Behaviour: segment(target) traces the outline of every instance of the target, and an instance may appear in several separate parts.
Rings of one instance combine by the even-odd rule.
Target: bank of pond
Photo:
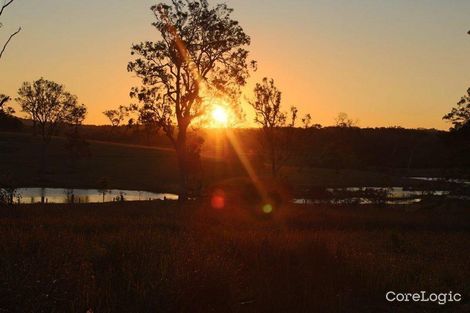
[[[293,197],[290,201],[296,204],[319,204],[324,203],[341,205],[346,204],[366,205],[371,204],[400,205],[415,204],[427,199],[449,199],[470,200],[469,181],[465,180],[429,178],[425,177],[415,177],[411,179],[432,183],[438,181],[442,183],[438,189],[432,186],[416,188],[408,187],[369,187],[361,186],[334,188],[316,188],[308,189],[300,195]],[[158,193],[138,190],[102,189],[41,188],[34,188],[19,188],[12,190],[3,189],[3,193],[10,197],[10,202],[21,204],[48,203],[62,204],[73,203],[91,203],[137,201],[178,201],[178,195],[173,193]]]

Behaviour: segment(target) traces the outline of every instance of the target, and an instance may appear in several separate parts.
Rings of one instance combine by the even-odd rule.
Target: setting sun
[[[214,108],[212,112],[212,118],[215,124],[220,125],[226,126],[228,122],[229,118],[229,116],[227,110],[222,107],[218,106]]]

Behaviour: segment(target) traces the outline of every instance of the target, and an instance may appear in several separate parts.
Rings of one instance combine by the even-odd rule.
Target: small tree
[[[279,171],[284,164],[288,161],[292,154],[291,145],[292,147],[292,132],[296,122],[298,111],[297,107],[290,107],[290,113],[282,111],[281,102],[282,94],[275,85],[273,79],[263,78],[262,83],[257,83],[254,90],[255,94],[255,99],[249,102],[255,111],[255,122],[262,127],[263,143],[265,154],[267,155],[271,165],[271,172],[274,178],[277,176]]]
[[[0,94],[0,130],[16,130],[21,129],[22,125],[21,121],[17,118],[12,115],[16,112],[15,111],[12,107],[7,106],[7,104],[10,100],[10,97],[6,96],[7,95]]]
[[[189,170],[189,153],[187,143],[187,131],[194,121],[207,113],[211,97],[223,95],[235,106],[240,95],[240,86],[245,85],[249,73],[247,60],[248,52],[243,47],[250,44],[250,39],[236,20],[232,19],[231,14],[233,10],[225,4],[219,4],[211,7],[207,0],[172,0],[170,4],[160,3],[151,7],[156,20],[153,24],[162,39],[156,42],[143,42],[132,46],[132,54],[136,58],[128,64],[128,70],[135,73],[142,81],[142,86],[131,89],[131,96],[138,99],[142,105],[152,112],[157,126],[171,141],[177,154],[181,189],[180,199],[186,199]]]
[[[302,119],[303,128],[307,129],[311,127],[312,119],[311,114],[306,114]]]
[[[110,122],[113,127],[117,127],[120,126],[129,115],[132,108],[127,107],[122,105],[118,107],[118,109],[107,110],[102,113],[108,118]]]
[[[74,108],[74,112],[72,112],[69,127],[71,128],[67,131],[66,136],[67,140],[65,146],[69,153],[71,167],[74,168],[78,159],[89,156],[91,155],[90,146],[88,141],[82,137],[80,132],[80,128],[84,120],[86,113],[86,108],[83,106],[78,106]]]
[[[469,125],[470,123],[470,88],[469,88],[466,95],[464,95],[458,103],[456,107],[452,108],[451,112],[450,112],[443,117],[444,120],[451,122],[453,126],[452,130],[458,130]]]
[[[16,199],[20,200],[21,196],[21,195],[18,191],[18,185],[9,173],[5,174],[0,175],[0,206],[4,205],[5,206],[11,205],[14,204],[15,200]]]
[[[337,127],[346,128],[357,127],[355,126],[359,123],[358,122],[351,119],[349,117],[347,113],[342,112],[340,113],[339,113],[335,120],[336,124]]]
[[[3,94],[0,94],[0,114],[3,115],[11,115],[15,113],[14,109],[11,107],[7,107],[6,105],[11,99],[10,97]]]
[[[109,186],[108,179],[105,177],[103,177],[97,181],[97,187],[98,193],[99,191],[102,196],[102,201],[104,204],[106,194],[110,192],[109,190]]]
[[[86,112],[86,108],[83,104],[79,104],[76,96],[66,91],[64,86],[42,78],[32,83],[24,82],[18,91],[18,96],[15,100],[20,104],[23,112],[27,113],[32,120],[35,126],[39,128],[42,139],[45,144],[49,143],[53,134],[55,134],[58,128],[62,124],[74,124],[83,122]]]
[[[32,83],[26,82],[19,88],[16,100],[20,105],[23,112],[27,113],[32,120],[35,130],[39,128],[42,140],[42,167],[45,171],[46,163],[46,155],[47,149],[52,137],[57,131],[59,126],[65,124],[81,124],[86,114],[86,108],[83,104],[79,104],[76,96],[66,91],[64,86],[42,78]]]
[[[7,40],[3,45],[0,51],[0,59],[1,59],[8,45],[15,35],[16,36],[21,30],[21,26],[17,31],[11,34]],[[14,0],[7,0],[9,1],[5,1],[1,6],[0,4],[0,18],[4,11],[5,9],[12,4]],[[0,28],[3,26],[0,22]]]

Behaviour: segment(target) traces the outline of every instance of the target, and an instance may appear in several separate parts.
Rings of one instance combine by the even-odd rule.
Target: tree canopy
[[[248,59],[248,51],[243,47],[250,44],[250,38],[236,21],[231,18],[232,9],[221,3],[211,8],[207,0],[195,1],[174,0],[169,4],[161,3],[150,7],[156,19],[153,25],[161,36],[161,40],[156,42],[143,42],[132,46],[132,54],[137,58],[129,63],[128,70],[134,72],[142,81],[142,86],[131,89],[131,96],[135,97],[155,115],[157,124],[176,145],[175,129],[182,133],[191,124],[194,119],[204,114],[209,103],[208,98],[222,95],[235,100],[239,93],[240,87],[244,85],[249,74]]]
[[[136,74],[141,79],[142,85],[131,90],[131,96],[141,103],[140,112],[146,121],[152,120],[158,130],[162,130],[173,144],[177,152],[182,183],[185,186],[188,158],[186,139],[188,127],[198,118],[202,117],[208,110],[214,99],[222,98],[234,108],[239,107],[240,87],[245,85],[249,74],[248,51],[244,48],[250,44],[250,38],[239,24],[231,16],[233,10],[225,4],[210,6],[207,0],[196,1],[186,0],[173,0],[169,3],[160,3],[151,7],[156,20],[153,24],[160,36],[160,40],[155,42],[148,41],[134,44],[131,49],[131,54],[136,58],[128,64],[128,70]]]
[[[282,107],[282,92],[276,87],[273,79],[263,78],[262,82],[256,84],[254,91],[254,98],[250,103],[255,112],[255,122],[262,127],[263,139],[263,148],[271,164],[271,174],[276,177],[280,169],[291,156],[289,145],[292,144],[291,138],[292,134],[291,130],[295,126],[298,113],[298,109],[292,105],[289,113],[284,111]]]
[[[57,129],[60,124],[71,124],[75,125],[83,123],[87,110],[83,104],[79,104],[76,96],[66,91],[64,86],[41,77],[40,79],[33,82],[24,82],[18,91],[18,96],[15,100],[20,104],[23,112],[27,113],[33,121],[35,127],[39,127],[44,142],[48,143],[51,137]]]
[[[3,94],[0,94],[0,114],[11,115],[15,113],[14,109],[10,107],[7,107],[6,105],[11,99],[10,97]]]
[[[463,96],[457,104],[456,107],[452,108],[451,112],[450,112],[443,117],[443,119],[448,121],[452,123],[454,130],[458,130],[465,126],[468,126],[470,119],[470,88],[469,88],[466,95]]]

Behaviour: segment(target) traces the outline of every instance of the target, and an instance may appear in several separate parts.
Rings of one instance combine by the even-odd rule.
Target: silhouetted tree
[[[21,194],[18,191],[18,184],[9,173],[2,173],[0,176],[0,206],[9,205],[10,205],[14,204],[15,200],[15,198],[19,200],[21,198]]]
[[[127,117],[129,117],[131,110],[131,108],[122,105],[117,108],[119,109],[107,110],[102,113],[108,118],[110,122],[113,127],[117,127],[121,125]]]
[[[42,164],[43,170],[46,165],[45,159],[46,155],[46,151],[52,137],[56,132],[59,126],[65,124],[76,124],[82,122],[86,113],[86,108],[83,104],[79,104],[76,96],[66,91],[64,86],[51,81],[41,78],[31,83],[25,81],[18,91],[18,96],[15,100],[20,104],[23,112],[27,113],[33,121],[35,130],[39,128],[43,144],[42,158]]]
[[[105,195],[110,192],[109,190],[109,186],[108,179],[105,177],[103,177],[97,181],[97,189],[100,193],[102,196],[102,201],[104,204],[105,200]]]
[[[339,113],[335,120],[336,126],[339,127],[345,127],[345,128],[349,127],[353,127],[357,126],[358,122],[353,120],[349,118],[348,114],[347,114],[343,112]]]
[[[2,94],[0,94],[0,114],[11,115],[15,113],[14,109],[10,107],[7,107],[6,105],[11,99],[10,97]]]
[[[189,192],[194,196],[200,196],[202,192],[203,182],[202,184],[203,175],[203,171],[201,159],[201,152],[204,141],[203,137],[196,134],[192,134],[188,140],[188,163],[187,165],[189,174],[187,178],[188,179],[187,186]]]
[[[306,114],[302,119],[302,123],[304,128],[306,129],[311,127],[312,118],[310,114]]]
[[[454,130],[458,130],[464,127],[469,125],[470,119],[470,88],[469,88],[466,95],[464,95],[458,103],[456,107],[452,108],[451,112],[450,112],[443,117],[443,119],[448,121],[452,123]]]
[[[12,107],[7,106],[7,104],[10,100],[10,97],[6,96],[7,95],[0,94],[0,130],[16,130],[21,129],[22,125],[21,121],[17,118],[12,115],[16,112],[15,111]]]
[[[307,130],[310,129],[320,129],[324,127],[321,124],[317,123],[312,124],[310,114],[308,114],[303,117],[305,118],[302,118],[302,124],[303,128]]]
[[[0,94],[0,117],[4,117],[13,115],[15,112],[15,110],[11,107],[6,106],[6,105],[11,99],[10,97],[2,94]]]
[[[311,128],[316,129],[321,129],[324,127],[320,124],[316,123],[317,124],[313,124],[311,127]]]
[[[146,138],[147,143],[149,143],[150,142],[151,134],[155,133],[158,129],[158,124],[157,115],[153,112],[153,106],[148,106],[144,105],[144,106],[138,109],[138,123],[143,126]]]
[[[295,125],[297,117],[298,111],[297,107],[290,107],[290,113],[282,111],[281,102],[282,94],[275,85],[273,79],[263,78],[262,83],[257,83],[254,90],[255,96],[254,100],[249,102],[255,111],[255,122],[261,126],[262,130],[264,149],[269,159],[272,174],[275,178],[282,166],[287,162],[291,155],[292,150],[289,149],[292,143],[292,129]]]
[[[86,113],[86,108],[83,104],[79,104],[76,96],[66,91],[64,86],[40,77],[40,79],[31,83],[25,81],[18,91],[18,96],[15,100],[20,104],[23,112],[27,113],[32,120],[35,126],[39,128],[42,139],[44,143],[48,144],[51,140],[51,136],[56,132],[59,125],[64,124],[73,124],[82,121]]]
[[[142,86],[131,89],[131,96],[138,99],[147,112],[151,112],[156,125],[171,141],[177,153],[181,188],[180,199],[186,198],[189,169],[187,138],[187,131],[194,121],[205,114],[209,106],[211,97],[223,97],[235,106],[239,103],[240,86],[244,85],[249,74],[248,51],[243,47],[250,44],[250,38],[245,33],[239,23],[231,18],[232,9],[225,4],[219,4],[211,7],[207,0],[196,1],[186,0],[172,0],[170,4],[161,3],[150,7],[156,19],[153,25],[160,34],[161,40],[154,42],[143,42],[132,46],[132,54],[137,58],[129,63],[128,70],[135,73],[142,81]]]
[[[21,26],[17,31],[11,34],[7,40],[3,45],[0,51],[0,59],[1,59],[8,45],[14,36],[16,36],[21,30]],[[14,0],[7,0],[1,5],[0,6],[0,18],[4,11],[8,6],[12,4]],[[0,22],[0,28],[3,26]]]
[[[83,138],[80,132],[80,128],[85,118],[86,114],[86,108],[83,106],[78,106],[73,109],[76,112],[72,112],[71,117],[69,124],[70,129],[67,131],[66,136],[67,140],[65,146],[69,153],[72,168],[75,167],[77,160],[83,157],[91,156],[91,152],[89,146],[89,142]]]

